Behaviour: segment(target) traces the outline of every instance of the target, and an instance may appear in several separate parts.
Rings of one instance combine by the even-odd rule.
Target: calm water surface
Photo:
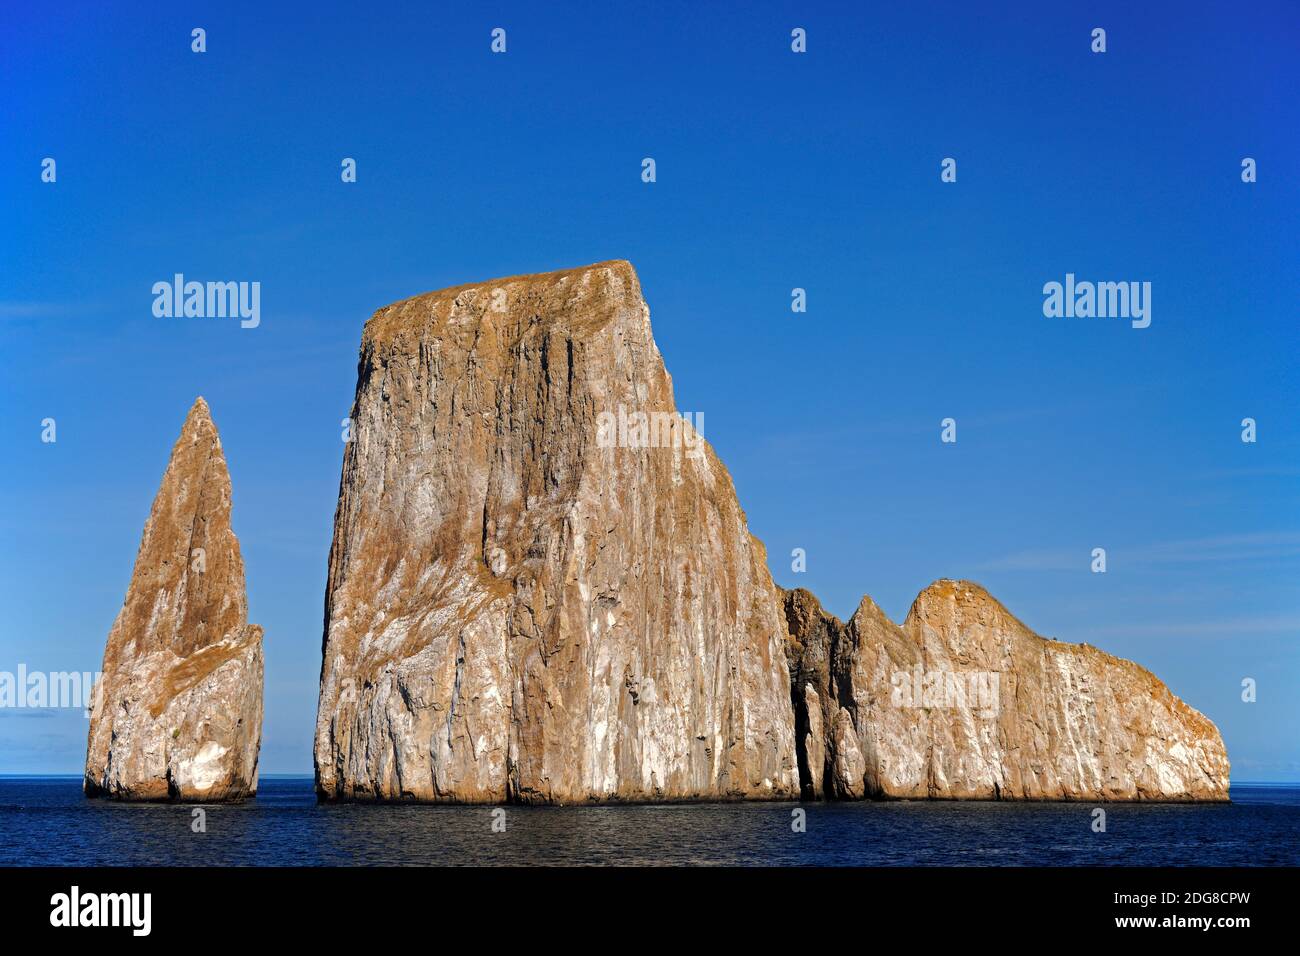
[[[79,778],[0,777],[0,865],[523,865],[528,864],[945,865],[1300,865],[1300,787],[1234,784],[1230,805],[1106,805],[1107,832],[1092,833],[1092,804],[1042,804],[926,802],[807,804],[807,833],[791,832],[792,803],[550,808],[507,807],[505,833],[493,833],[491,807],[317,805],[310,777],[264,777],[257,798],[243,805],[206,807],[207,833],[191,832],[192,806],[123,804],[85,799]]]

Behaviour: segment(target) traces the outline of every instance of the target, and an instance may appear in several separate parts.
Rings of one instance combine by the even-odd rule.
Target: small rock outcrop
[[[317,789],[322,799],[553,803],[788,798],[799,793],[781,598],[769,575],[763,547],[750,536],[729,475],[693,423],[679,415],[632,265],[616,260],[573,270],[501,279],[429,293],[380,309],[365,326],[329,565],[315,756]]]
[[[1176,697],[1146,669],[1088,646],[1062,643],[1035,635],[980,586],[966,581],[939,580],[920,594],[900,628],[867,597],[847,624],[825,613],[813,595],[801,589],[784,593],[785,612],[790,629],[789,659],[802,791],[805,797],[1214,801],[1228,800],[1229,764],[1220,733],[1211,721]]]
[[[236,801],[255,794],[262,722],[263,674],[262,628],[248,624],[243,562],[230,522],[231,484],[219,437],[204,399],[196,400],[184,424],[148,518],[123,607],[109,633],[100,680],[93,695],[84,783],[86,794],[129,800]]]

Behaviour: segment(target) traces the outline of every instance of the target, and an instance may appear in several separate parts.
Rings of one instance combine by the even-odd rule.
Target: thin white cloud
[[[21,302],[0,302],[0,320],[33,318],[50,314],[51,310],[58,307],[47,303]]]
[[[1214,480],[1250,477],[1300,477],[1300,467],[1276,466],[1258,466],[1216,470],[1199,474],[1197,478],[1207,480]]]
[[[1284,531],[1260,532],[1212,536],[1129,547],[1120,545],[1108,548],[1108,562],[1117,566],[1138,567],[1193,563],[1230,563],[1300,557],[1300,532]],[[1088,567],[1091,560],[1091,546],[1076,550],[1062,549],[1025,550],[1004,555],[976,565],[978,570],[1033,571],[1072,571]]]
[[[1186,636],[1241,637],[1254,635],[1283,633],[1300,635],[1300,615],[1278,615],[1272,616],[1243,617],[1219,619],[1199,618],[1191,621],[1173,622],[1136,623],[1093,628],[1074,629],[1076,634],[1084,637],[1099,636]]]
[[[0,321],[52,318],[85,313],[93,308],[88,304],[73,302],[0,301]]]
[[[1054,550],[1028,550],[1016,552],[974,565],[977,570],[1038,571],[1055,571],[1076,570],[1087,568],[1090,557],[1090,550],[1072,551],[1064,549]]]

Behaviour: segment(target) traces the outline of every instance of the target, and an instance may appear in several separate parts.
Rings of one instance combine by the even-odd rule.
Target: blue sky
[[[431,5],[8,4],[0,15],[0,348],[1,473],[0,670],[97,670],[170,448],[196,394],[208,398],[228,456],[253,621],[266,627],[267,683],[262,772],[310,771],[327,556],[362,323],[380,305],[450,284],[626,257],[637,267],[681,410],[701,412],[780,585],[807,587],[844,617],[867,592],[900,621],[918,590],[940,576],[978,580],[1038,633],[1093,644],[1146,665],[1223,729],[1236,780],[1300,780],[1300,407],[1297,403],[1300,11],[1293,3],[1178,4],[1165,14],[1127,4],[753,4],[493,5],[461,11]],[[79,713],[0,711],[0,772],[79,772],[87,724]],[[196,279],[260,281],[262,323],[153,317],[151,284],[179,272]],[[1041,286],[1070,272],[1082,279],[1152,282],[1152,323],[1043,317]],[[490,54],[490,30],[507,29],[508,53]],[[1107,574],[1089,572],[1092,548],[1107,548]],[[958,420],[957,444],[939,442],[942,418]],[[807,289],[808,313],[790,312],[791,288]],[[808,30],[808,53],[789,51],[794,26]],[[1242,157],[1258,160],[1258,183],[1240,181]],[[958,160],[958,182],[940,183],[942,158]],[[358,182],[340,182],[341,158],[357,159]],[[190,52],[191,28],[207,29],[207,53]],[[1090,53],[1090,31],[1107,29],[1107,53]],[[44,417],[57,419],[57,444],[39,441]],[[57,183],[40,182],[42,158],[57,159]],[[1240,701],[1242,678],[1258,680],[1258,702]],[[1258,420],[1258,442],[1239,440],[1245,416]],[[807,549],[807,572],[790,571],[794,547]],[[657,183],[639,178],[645,156],[657,160]]]

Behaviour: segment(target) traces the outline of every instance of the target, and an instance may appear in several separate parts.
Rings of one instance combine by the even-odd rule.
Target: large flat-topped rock
[[[345,456],[329,571],[322,676],[315,751],[318,790],[323,797],[466,802],[730,799],[791,796],[798,792],[785,653],[786,627],[761,545],[750,536],[728,474],[694,426],[679,419],[634,269],[621,260],[560,272],[493,280],[411,298],[376,312],[363,331],[352,435]]]
[[[976,584],[941,580],[921,594],[901,627],[867,598],[847,625],[826,614],[808,592],[781,592],[772,585],[761,544],[750,536],[729,476],[693,422],[679,418],[636,275],[629,263],[617,261],[566,271],[486,281],[418,296],[379,310],[363,330],[351,441],[346,449],[330,562],[315,754],[318,791],[324,799],[557,802],[867,796],[1043,799],[1226,800],[1229,768],[1218,730],[1141,668],[1091,648],[1048,641],[1033,634]]]

